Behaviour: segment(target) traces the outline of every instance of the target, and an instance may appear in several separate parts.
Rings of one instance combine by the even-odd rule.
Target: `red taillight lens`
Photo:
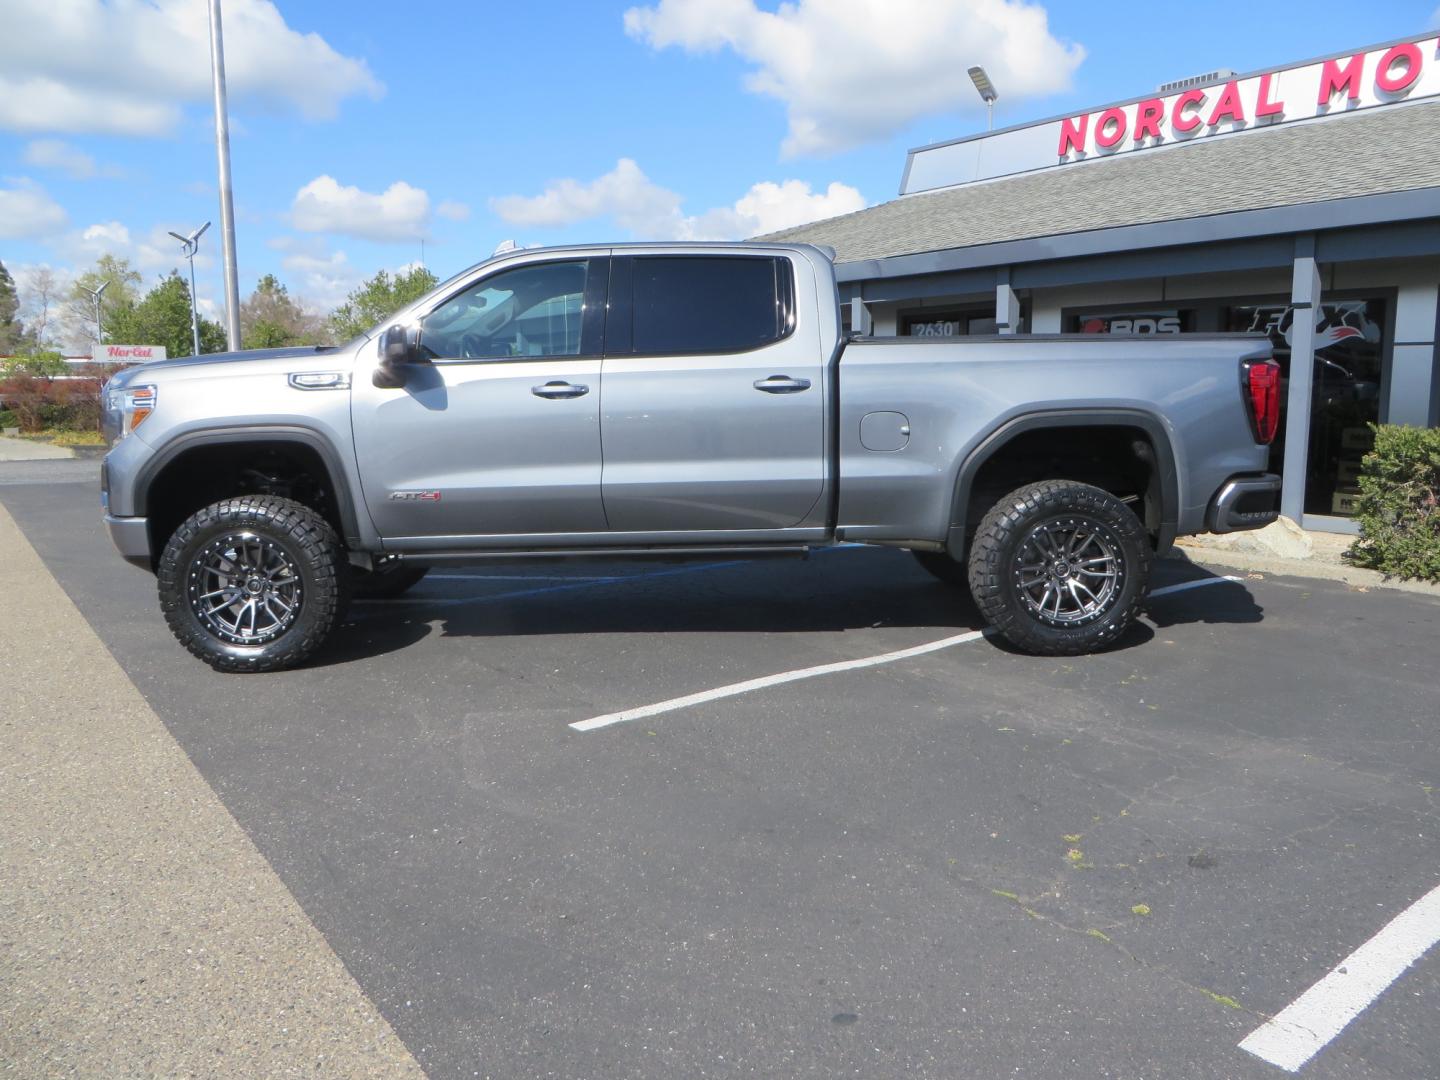
[[[1281,375],[1279,366],[1273,359],[1246,364],[1246,385],[1251,418],[1257,441],[1263,444],[1270,444],[1277,434],[1280,414],[1280,391]]]

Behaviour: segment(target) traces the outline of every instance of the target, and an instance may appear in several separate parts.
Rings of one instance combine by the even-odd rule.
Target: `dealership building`
[[[1072,332],[1160,337],[1194,331],[1249,331],[1269,334],[1287,377],[1285,428],[1273,451],[1273,468],[1284,476],[1283,512],[1311,529],[1351,532],[1359,461],[1370,444],[1369,422],[1440,425],[1440,35],[1430,34],[1244,75],[1221,71],[1175,83],[1130,101],[910,150],[897,199],[866,210],[767,236],[834,247],[845,315],[852,329],[884,336]]]

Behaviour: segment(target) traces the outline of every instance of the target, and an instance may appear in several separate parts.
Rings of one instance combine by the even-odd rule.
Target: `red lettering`
[[[1237,82],[1232,81],[1227,83],[1208,121],[1207,127],[1216,127],[1224,117],[1228,117],[1234,122],[1241,123],[1245,121],[1244,109],[1241,100]]]
[[[1058,152],[1058,156],[1063,158],[1072,150],[1079,153],[1084,153],[1089,114],[1082,116],[1062,121],[1062,126]]]
[[[1102,149],[1110,149],[1123,140],[1127,126],[1127,118],[1123,109],[1115,108],[1107,111],[1101,115],[1097,123],[1095,138],[1098,147]]]
[[[1317,105],[1327,106],[1335,93],[1343,89],[1347,91],[1348,99],[1352,101],[1358,100],[1360,91],[1360,77],[1362,76],[1365,53],[1353,55],[1342,68],[1341,61],[1333,59],[1326,61],[1322,70]]]
[[[1139,103],[1133,137],[1135,143],[1141,143],[1147,137],[1160,139],[1160,124],[1165,112],[1164,103],[1159,99],[1149,99]]]
[[[1256,118],[1258,119],[1270,116],[1284,116],[1284,100],[1271,100],[1273,74],[1268,73],[1261,76],[1258,90],[1256,112]]]
[[[1172,106],[1171,115],[1171,128],[1178,134],[1187,134],[1196,130],[1203,124],[1198,113],[1206,100],[1205,94],[1199,90],[1191,89],[1179,95]],[[1185,110],[1193,106],[1195,111],[1187,115]]]
[[[1383,92],[1391,94],[1400,94],[1409,89],[1419,77],[1421,70],[1421,52],[1415,43],[1404,43],[1388,50],[1381,59],[1377,69],[1375,79],[1377,87]],[[1394,68],[1401,60],[1405,60],[1405,66],[1398,76],[1394,74]]]

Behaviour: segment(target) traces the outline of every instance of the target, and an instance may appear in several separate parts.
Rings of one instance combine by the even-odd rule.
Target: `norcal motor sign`
[[[167,349],[163,346],[102,344],[94,347],[91,360],[96,363],[139,363],[167,359]]]
[[[1326,60],[1294,68],[1276,70],[1209,86],[1189,88],[1166,97],[1153,97],[1060,121],[1056,153],[1061,162],[1191,139],[1247,128],[1279,123],[1440,94],[1440,38],[1431,38]]]
[[[906,194],[1272,126],[1440,95],[1440,35],[1430,35],[1232,78],[1178,86],[1175,90],[1083,113],[911,150],[901,191]]]

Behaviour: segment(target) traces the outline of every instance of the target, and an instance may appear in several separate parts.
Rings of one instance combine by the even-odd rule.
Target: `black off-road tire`
[[[356,599],[391,599],[399,597],[419,583],[429,571],[429,566],[415,566],[398,560],[394,563],[383,564],[372,570],[351,566],[352,597]]]
[[[919,565],[933,576],[948,585],[959,587],[968,587],[968,573],[965,564],[954,559],[947,552],[940,552],[913,550],[911,553]]]
[[[348,600],[349,578],[343,546],[331,525],[316,512],[296,501],[274,496],[243,496],[211,504],[184,521],[166,543],[156,571],[161,609],[176,639],[194,655],[221,672],[272,672],[297,666],[315,652],[342,617]],[[253,644],[226,637],[205,622],[193,599],[207,586],[203,585],[205,559],[212,559],[230,536],[255,536],[257,544],[286,564],[286,580],[298,581],[295,612],[266,639]]]
[[[1082,483],[1056,480],[1029,484],[1005,496],[983,517],[972,545],[969,560],[969,581],[973,597],[985,619],[1007,640],[1024,652],[1046,656],[1075,655],[1098,651],[1112,645],[1133,622],[1146,596],[1153,553],[1144,525],[1122,501],[1102,489]],[[1081,529],[1094,528],[1115,556],[1115,586],[1092,615],[1076,614],[1076,621],[1068,624],[1037,614],[1021,586],[1020,556],[1041,550],[1030,540],[1043,528],[1065,528],[1072,524]]]

